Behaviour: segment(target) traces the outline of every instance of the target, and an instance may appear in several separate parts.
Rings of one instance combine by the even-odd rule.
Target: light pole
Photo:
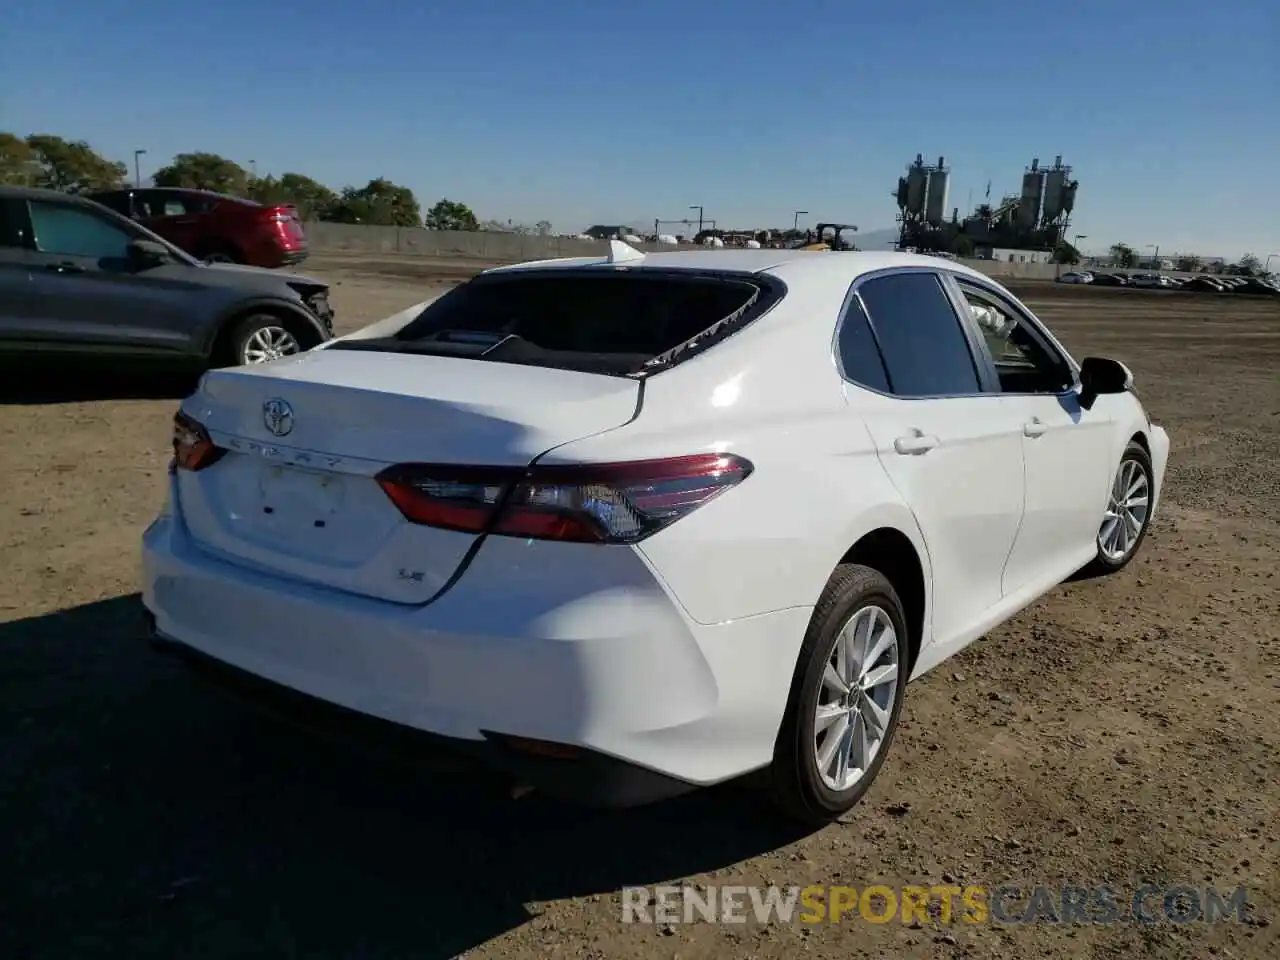
[[[698,233],[703,232],[703,207],[699,204],[690,204],[688,209],[698,211]]]
[[[1273,257],[1280,257],[1280,253],[1271,253],[1268,254],[1264,263],[1264,267],[1263,274],[1270,274],[1269,267],[1270,262]]]
[[[793,233],[798,233],[798,221],[800,216],[803,215],[807,216],[809,211],[799,210],[795,212],[793,224]]]
[[[140,167],[140,157],[148,152],[146,149],[134,149],[135,175],[135,189],[141,188]]]
[[[1153,261],[1153,267],[1158,274],[1160,272],[1159,259],[1159,244],[1147,244],[1146,247],[1155,249],[1154,250],[1152,261]]]
[[[258,179],[257,178],[257,173],[256,160],[251,159],[249,162],[251,169],[251,175],[254,180]]]

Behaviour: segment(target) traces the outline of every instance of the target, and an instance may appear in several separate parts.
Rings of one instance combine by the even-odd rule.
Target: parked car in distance
[[[1145,412],[1123,363],[1093,356],[1078,364],[1022,302],[982,273],[940,258],[896,253],[720,250],[643,254],[615,241],[608,255],[490,269],[433,301],[278,364],[210,372],[176,415],[169,502],[143,536],[143,600],[157,645],[265,689],[319,700],[453,740],[535,789],[603,804],[640,803],[761,771],[783,810],[822,823],[852,808],[876,777],[893,741],[908,681],[936,667],[1082,567],[1114,573],[1136,556],[1159,502],[1170,438]]]
[[[1091,273],[1085,272],[1069,272],[1058,276],[1058,282],[1073,284],[1087,284],[1094,282],[1094,277]]]
[[[332,338],[333,313],[328,301],[328,283],[314,278],[243,265],[201,263],[138,223],[88,199],[54,191],[0,186],[0,354],[46,355],[52,352],[151,360],[180,365],[216,366],[263,362],[306,350]]]
[[[265,205],[249,200],[201,190],[157,188],[129,189],[90,194],[90,198],[139,222],[193,256],[206,262],[228,262],[271,268],[298,264],[308,256],[308,242],[296,209],[293,205]]]
[[[1116,274],[1094,273],[1092,283],[1096,286],[1106,286],[1110,287],[1127,286],[1128,282],[1127,278],[1121,275]]]

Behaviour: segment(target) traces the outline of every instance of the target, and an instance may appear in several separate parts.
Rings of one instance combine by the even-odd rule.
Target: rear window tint
[[[395,337],[397,341],[426,348],[438,341],[442,352],[472,354],[493,360],[575,368],[616,374],[637,373],[668,365],[721,339],[777,301],[781,289],[756,275],[682,274],[635,271],[590,273],[580,268],[571,274],[544,272],[490,276],[463,284],[430,305]]]

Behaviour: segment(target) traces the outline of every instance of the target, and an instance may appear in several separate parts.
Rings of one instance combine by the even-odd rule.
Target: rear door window
[[[374,341],[348,341],[334,345],[342,349],[383,349],[474,357],[480,359],[550,366],[621,375],[656,371],[710,346],[771,306],[782,296],[781,284],[752,274],[701,274],[657,270],[601,271],[580,268],[573,271],[534,271],[478,278],[459,287],[432,303],[395,337]]]
[[[904,272],[874,277],[860,284],[858,288],[883,355],[891,392],[902,397],[921,397],[977,394],[983,391],[969,339],[939,277],[931,272]]]

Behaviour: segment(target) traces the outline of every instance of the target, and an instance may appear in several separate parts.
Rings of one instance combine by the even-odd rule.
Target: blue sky
[[[131,162],[133,148],[146,147],[143,175],[183,149],[219,152],[263,173],[303,172],[336,187],[382,175],[412,187],[426,207],[442,196],[464,201],[485,217],[531,222],[545,218],[564,231],[626,218],[681,217],[696,203],[725,227],[790,224],[796,208],[870,230],[893,225],[895,180],[914,155],[945,156],[953,169],[951,206],[1016,189],[1025,164],[1061,153],[1081,182],[1074,224],[1088,251],[1117,241],[1211,254],[1280,252],[1280,11],[1275,0],[1084,2],[1056,5],[994,0],[979,4],[648,0],[457,0],[315,0],[307,4],[242,0],[195,4],[133,0],[10,0],[0,67],[0,129],[81,137],[106,154]]]

